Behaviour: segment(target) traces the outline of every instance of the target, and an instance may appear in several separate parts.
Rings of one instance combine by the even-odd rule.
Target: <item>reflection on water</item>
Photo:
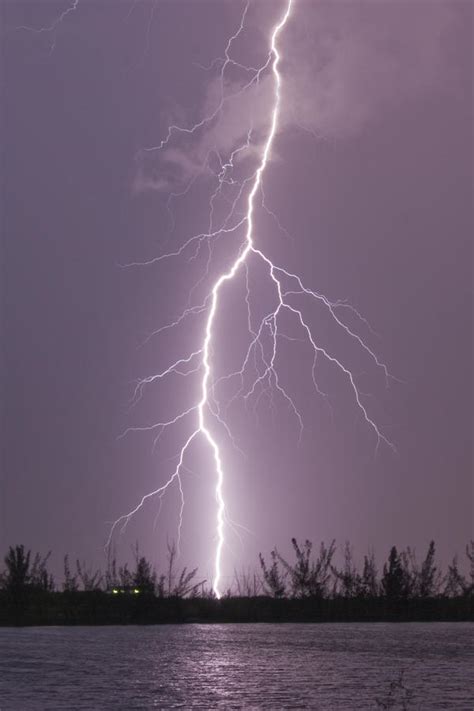
[[[408,709],[440,709],[473,710],[472,665],[474,654],[472,643],[472,625],[461,623],[433,623],[429,624],[357,624],[170,625],[154,627],[54,628],[0,629],[0,711],[10,710],[139,709],[318,709],[330,711],[377,708],[377,699],[386,700],[392,682],[404,671],[403,683],[412,696]]]

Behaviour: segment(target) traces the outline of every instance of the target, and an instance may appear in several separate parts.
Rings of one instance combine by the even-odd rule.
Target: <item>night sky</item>
[[[298,422],[278,394],[231,405],[227,419],[243,452],[236,451],[219,429],[226,474],[224,487],[229,517],[223,561],[226,582],[236,569],[256,567],[258,551],[288,550],[291,537],[352,542],[359,557],[371,546],[383,557],[391,544],[414,547],[420,555],[433,537],[444,565],[472,535],[473,414],[472,262],[472,6],[468,1],[296,2],[281,44],[282,116],[273,154],[264,176],[265,202],[282,226],[258,205],[254,239],[266,254],[332,300],[347,299],[370,323],[373,333],[346,308],[339,312],[394,374],[387,387],[383,372],[317,308],[308,307],[314,334],[353,371],[369,414],[398,451],[380,443],[362,418],[348,384],[338,371],[320,358],[317,381],[329,398],[318,397],[311,382],[312,355],[307,343],[283,338],[277,359],[280,376],[302,415],[304,430],[298,447]],[[206,253],[144,267],[121,267],[178,249],[191,235],[208,230],[210,196],[215,188],[216,155],[202,168],[212,147],[226,158],[253,124],[257,140],[255,153],[235,168],[240,179],[256,162],[268,122],[271,76],[225,111],[219,122],[190,137],[180,137],[164,152],[141,153],[165,138],[169,123],[189,126],[202,119],[215,100],[219,65],[204,69],[223,54],[228,39],[238,28],[244,5],[238,1],[116,2],[85,0],[51,29],[67,2],[2,2],[3,102],[1,337],[2,446],[0,548],[20,542],[42,552],[53,551],[53,568],[59,572],[65,552],[102,566],[110,524],[168,478],[187,423],[166,432],[155,448],[151,432],[122,432],[173,416],[190,406],[200,385],[195,375],[151,386],[135,406],[131,405],[137,379],[156,373],[199,346],[204,322],[201,314],[178,329],[147,339],[154,330],[176,319],[189,303],[199,305],[218,274],[235,256],[243,231],[219,240],[208,277],[187,298],[206,268]],[[206,447],[198,443],[190,450],[182,480],[186,498],[181,543],[183,564],[198,565],[204,577],[211,577],[215,543],[214,469]],[[150,501],[115,541],[118,558],[129,559],[134,541],[158,566],[164,563],[167,540],[176,539],[180,501],[177,486],[161,502]],[[227,290],[216,323],[213,362],[218,376],[234,370],[247,349],[245,283],[242,274]],[[282,9],[279,1],[251,3],[245,32],[234,47],[236,61],[256,66],[268,50],[269,29]],[[260,313],[272,296],[261,266],[250,270],[254,314]],[[282,328],[291,339],[303,338],[295,324],[282,318]],[[227,89],[241,80],[237,69],[229,74]]]

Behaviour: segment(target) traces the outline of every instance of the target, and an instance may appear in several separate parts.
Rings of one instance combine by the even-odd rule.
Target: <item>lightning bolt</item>
[[[17,27],[16,30],[23,30],[40,34],[45,33],[54,32],[61,23],[65,20],[67,16],[74,12],[77,8],[80,0],[73,0],[73,3],[69,6],[63,11],[48,25],[43,26],[39,27],[35,27],[23,25]]]
[[[25,31],[40,35],[45,34],[53,34],[53,39],[50,48],[50,54],[52,54],[56,45],[56,31],[69,15],[77,10],[80,0],[73,0],[72,4],[64,9],[50,24],[38,27],[23,25],[18,26],[14,29],[18,31]]]
[[[307,287],[299,276],[274,263],[256,243],[254,232],[255,211],[260,205],[285,233],[276,216],[265,204],[262,179],[271,157],[275,137],[278,132],[281,109],[281,86],[279,39],[292,14],[295,0],[286,0],[281,16],[271,30],[265,62],[259,67],[249,67],[231,59],[232,45],[244,30],[249,4],[245,6],[238,28],[228,41],[223,57],[202,68],[205,72],[220,65],[220,92],[215,109],[191,127],[170,126],[166,135],[159,145],[144,150],[143,154],[166,150],[175,135],[194,135],[210,126],[234,100],[259,83],[269,71],[273,82],[273,95],[266,136],[260,147],[255,144],[253,127],[248,130],[244,141],[234,148],[226,160],[215,147],[208,151],[199,169],[214,175],[217,185],[210,198],[208,231],[188,238],[180,248],[145,262],[135,262],[125,266],[152,265],[165,260],[184,258],[194,261],[203,249],[207,250],[206,270],[191,292],[187,307],[176,320],[151,334],[150,339],[167,329],[176,329],[190,318],[205,316],[202,341],[196,349],[178,359],[162,371],[138,382],[132,401],[139,401],[145,387],[173,374],[183,377],[200,373],[200,394],[190,407],[165,420],[143,427],[130,428],[126,431],[147,431],[156,433],[155,445],[166,429],[182,422],[193,422],[178,454],[176,466],[164,484],[143,496],[136,506],[113,523],[108,540],[109,545],[117,528],[124,530],[130,520],[149,500],[162,497],[174,483],[178,486],[181,498],[178,534],[179,545],[184,506],[184,494],[181,476],[186,455],[196,438],[204,440],[214,460],[216,512],[215,526],[216,540],[214,559],[213,590],[217,598],[221,596],[222,565],[226,523],[230,524],[224,496],[225,471],[221,448],[214,433],[216,423],[224,428],[232,443],[237,446],[225,417],[230,406],[240,397],[246,402],[253,399],[256,407],[261,399],[266,396],[274,409],[276,396],[280,396],[295,415],[301,440],[304,428],[302,415],[279,377],[276,361],[279,339],[298,340],[282,332],[280,316],[286,314],[293,318],[313,353],[311,377],[316,393],[326,398],[317,381],[316,372],[318,359],[322,358],[337,368],[348,383],[362,417],[375,436],[376,448],[382,443],[394,448],[368,412],[352,371],[330,351],[318,343],[306,314],[306,304],[315,303],[325,309],[336,326],[363,351],[383,373],[387,381],[391,378],[386,366],[355,330],[341,316],[349,310],[357,321],[369,328],[368,323],[355,308],[342,301],[331,302],[325,295]],[[212,355],[216,337],[216,320],[223,288],[243,271],[245,276],[247,313],[250,342],[240,369],[217,379],[213,376]],[[244,232],[237,254],[226,271],[221,272],[199,304],[191,304],[192,294],[209,276],[215,247],[219,239],[237,237],[241,228]],[[265,268],[275,296],[275,306],[255,325],[252,318],[249,268],[255,260]],[[241,180],[233,177],[236,162],[259,151],[259,161],[253,173]],[[232,65],[248,76],[240,88],[225,93],[225,71]],[[222,411],[219,395],[223,383],[239,382],[236,390]],[[230,207],[220,226],[216,226],[215,205],[220,198]],[[195,174],[183,192],[171,194],[176,197],[185,194],[196,178]],[[214,171],[211,167],[211,156],[218,165]],[[248,373],[253,373],[249,384]]]

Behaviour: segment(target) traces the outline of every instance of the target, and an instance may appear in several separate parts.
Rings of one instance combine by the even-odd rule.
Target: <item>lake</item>
[[[473,710],[473,625],[468,623],[386,623],[353,624],[288,624],[168,625],[148,627],[88,627],[0,628],[0,711],[127,709],[319,709],[326,711],[387,708],[394,709],[446,709]]]

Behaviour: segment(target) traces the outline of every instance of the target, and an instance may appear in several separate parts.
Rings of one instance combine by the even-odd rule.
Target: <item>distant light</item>
[[[118,594],[119,592],[119,590],[114,588],[112,591],[113,594]]]
[[[132,591],[136,594],[140,593],[140,590],[137,588],[136,588]]]

